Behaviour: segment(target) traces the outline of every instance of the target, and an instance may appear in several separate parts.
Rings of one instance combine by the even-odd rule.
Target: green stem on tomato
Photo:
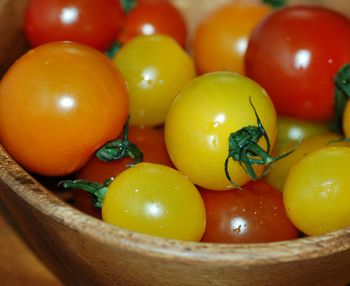
[[[263,3],[269,5],[274,8],[279,8],[285,6],[287,4],[287,0],[262,0]]]
[[[334,109],[335,114],[332,120],[330,128],[331,128],[331,131],[342,134],[343,132],[342,124],[343,112],[346,104],[350,96],[350,64],[345,64],[340,68],[335,77],[334,80]]]
[[[224,165],[226,177],[235,188],[240,188],[232,179],[228,171],[228,167],[229,159],[239,162],[240,165],[247,174],[254,180],[261,178],[255,172],[252,165],[261,165],[266,166],[287,156],[296,150],[296,146],[289,151],[275,157],[270,156],[270,141],[254,106],[249,98],[250,102],[255,114],[257,121],[257,126],[251,126],[253,125],[246,126],[235,132],[231,133],[228,140],[229,148],[228,155],[226,158]],[[258,143],[261,138],[264,138],[266,142],[266,150],[263,149]]]
[[[139,163],[143,161],[143,154],[141,150],[133,143],[129,141],[128,137],[129,125],[129,116],[123,129],[121,138],[117,139],[107,143],[103,146],[96,152],[96,155],[100,161],[109,162],[116,160],[120,160],[124,158],[131,158],[133,161],[132,165]]]
[[[87,192],[92,195],[92,205],[98,208],[102,208],[103,202],[108,189],[109,184],[113,181],[113,178],[108,178],[110,179],[105,180],[104,184],[100,184],[95,182],[93,182],[86,180],[81,179],[77,180],[64,180],[59,182],[58,186],[62,186],[65,189],[78,189],[83,190]]]
[[[121,5],[125,13],[129,13],[136,5],[137,4],[137,0],[119,0],[121,1]]]
[[[120,49],[122,45],[122,44],[118,42],[114,42],[104,53],[109,59],[114,59],[115,55],[117,54]]]

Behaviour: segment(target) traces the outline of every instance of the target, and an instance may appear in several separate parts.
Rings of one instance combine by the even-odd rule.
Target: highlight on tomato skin
[[[120,35],[118,37],[118,41],[121,45],[138,35],[162,34],[170,36],[173,38],[184,48],[186,47],[188,34],[186,22],[182,14],[172,2],[165,0],[138,0],[133,8],[126,15]]]
[[[24,28],[25,34],[32,47],[55,41],[72,41],[88,45],[101,51],[106,50],[114,42],[120,31],[124,20],[124,13],[118,0],[103,0],[105,1],[93,0],[84,1],[76,0],[68,0],[64,1],[56,0],[29,0],[25,11]]]
[[[287,216],[283,203],[282,193],[266,182],[260,180],[258,181],[252,181],[244,185],[241,190],[237,189],[219,192],[199,188],[202,197],[206,208],[206,230],[201,240],[202,242],[223,243],[251,243],[270,242],[288,240],[294,239],[298,237],[299,233],[298,229],[293,225]]]
[[[14,159],[29,172],[47,176],[64,176],[75,172],[82,167],[94,152],[104,144],[118,136],[121,132],[129,111],[129,96],[123,77],[117,68],[101,53],[95,49],[85,45],[71,42],[53,42],[31,49],[14,63],[2,79],[0,85],[0,134],[2,144]]]
[[[128,137],[129,141],[137,145],[137,146],[143,154],[143,162],[156,163],[172,167],[173,166],[166,149],[163,130],[161,127],[155,128],[151,127],[129,126],[129,130]],[[122,158],[124,159],[108,162],[104,162],[100,160],[95,156],[91,156],[93,157],[73,176],[77,179],[85,179],[91,181],[97,182],[102,184],[106,179],[116,176],[128,168],[134,162],[129,158]],[[73,196],[75,199],[75,207],[86,213],[88,213],[97,217],[101,217],[100,210],[91,205],[91,196],[83,190],[72,190]]]
[[[245,58],[245,67],[246,75],[255,80],[264,87],[274,103],[278,114],[295,118],[325,122],[330,120],[334,115],[334,76],[343,65],[350,62],[350,38],[343,35],[350,35],[350,19],[342,14],[324,7],[307,5],[292,5],[277,10],[269,15],[255,27],[249,40]]]

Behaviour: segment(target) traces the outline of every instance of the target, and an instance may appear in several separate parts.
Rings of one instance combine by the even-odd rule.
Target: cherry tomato
[[[275,11],[265,18],[252,32],[246,53],[245,62],[246,74],[264,87],[270,96],[276,108],[278,114],[297,118],[324,121],[332,119],[334,111],[334,89],[333,78],[342,65],[350,61],[350,38],[344,36],[350,34],[350,20],[343,15],[329,9],[313,6],[300,6],[296,5],[283,8]]]
[[[225,175],[225,161],[228,155],[230,134],[250,125],[257,126],[257,119],[249,99],[250,98],[272,144],[276,137],[276,115],[274,107],[269,97],[261,87],[249,78],[241,75],[229,72],[212,72],[200,76],[193,80],[182,89],[171,105],[165,123],[165,139],[168,152],[174,165],[194,183],[204,188],[214,190],[222,190],[229,189],[234,187]],[[229,160],[228,171],[236,185],[242,185],[248,182],[251,178],[237,161]],[[262,148],[266,149],[266,140],[262,139],[258,142]],[[258,174],[262,172],[261,166],[253,166]]]
[[[198,73],[201,73],[222,70],[244,73],[244,58],[248,42],[251,32],[258,22],[271,12],[272,8],[266,5],[258,4],[230,3],[214,11],[200,23],[195,32],[193,43],[193,54]]]
[[[328,133],[330,129],[325,123],[315,121],[303,120],[295,118],[283,116],[277,116],[277,122],[278,132],[277,143],[288,144],[301,140],[318,135]]]
[[[343,131],[345,135],[345,137],[350,137],[350,105],[349,101],[348,101],[345,106],[343,113],[343,117],[342,121]]]
[[[123,22],[124,15],[119,0],[103,0],[105,1],[93,0],[86,1],[78,0],[31,0],[28,4],[26,12],[24,25],[26,36],[33,47],[49,42],[65,40],[73,41],[89,45],[100,50],[106,50],[118,36]]]
[[[104,221],[127,229],[157,236],[185,240],[199,241],[204,233],[206,217],[204,205],[203,201],[195,185],[179,172],[174,169],[164,165],[148,163],[140,163],[119,174],[109,186],[102,207],[102,217]]]
[[[335,146],[325,147],[310,153],[292,167],[285,183],[283,191],[284,202],[287,214],[291,221],[303,232],[308,235],[318,235],[326,233],[350,226],[350,209],[348,203],[350,199],[350,191],[349,187],[350,181],[349,171],[350,167],[350,147]]]
[[[129,141],[137,145],[138,148],[142,151],[144,156],[143,159],[144,162],[155,163],[161,164],[169,166],[173,166],[166,149],[164,139],[164,135],[162,130],[149,127],[130,126],[129,131]],[[100,160],[95,155],[75,176],[80,179],[85,179],[97,182],[102,183],[108,178],[116,176],[129,167],[132,162],[131,158],[123,158],[123,159],[110,162],[104,162]]]
[[[265,178],[266,181],[278,189],[282,191],[285,180],[292,166],[303,158],[307,154],[318,149],[325,147],[331,142],[337,140],[342,137],[338,135],[333,133],[327,133],[323,134],[312,136],[301,141],[296,150],[292,153],[286,157],[272,164],[270,169],[268,173]],[[296,143],[294,142],[291,144],[278,147],[278,153],[282,153],[287,151],[291,149]],[[338,145],[345,145],[349,143],[335,143]],[[279,146],[278,141],[276,146]]]
[[[137,145],[137,146],[143,153],[143,161],[145,162],[163,164],[172,167],[172,163],[169,157],[165,146],[163,130],[158,128],[131,126],[129,128],[128,137],[129,141]],[[75,176],[78,179],[84,179],[95,182],[102,183],[108,178],[116,176],[129,167],[132,162],[131,158],[125,158],[120,160],[109,162],[104,162],[100,160],[94,155]],[[94,215],[99,217],[99,210],[92,206],[90,195],[84,191],[80,190],[73,190],[73,195],[76,200],[75,207],[87,213]]]
[[[126,16],[120,36],[118,38],[122,44],[138,35],[163,34],[173,37],[184,49],[187,41],[187,28],[185,20],[178,8],[170,2],[166,0],[139,0],[134,8]]]
[[[1,143],[17,162],[30,171],[43,175],[57,176],[64,175],[77,171],[99,147],[119,135],[128,116],[128,94],[123,78],[112,62],[101,53],[94,49],[87,46],[69,42],[56,42],[43,45],[31,50],[14,63],[3,78],[0,85],[0,137]]]
[[[127,42],[116,55],[113,60],[122,73],[129,89],[130,101],[130,124],[135,125],[154,126],[163,124],[170,105],[176,95],[183,86],[189,81],[195,77],[195,70],[193,61],[190,56],[186,53],[176,41],[169,36],[156,34],[146,36],[144,35],[138,36]]]
[[[228,243],[253,243],[279,241],[298,238],[298,230],[287,217],[284,207],[282,194],[270,185],[262,181],[252,181],[243,186],[241,190],[232,190],[223,192],[219,192],[204,190],[200,190],[205,205],[207,218],[206,229],[201,241],[205,242]]]

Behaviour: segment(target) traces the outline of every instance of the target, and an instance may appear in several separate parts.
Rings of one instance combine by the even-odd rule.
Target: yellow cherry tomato
[[[204,233],[206,218],[204,203],[199,192],[192,182],[186,178],[183,174],[172,168],[163,165],[150,163],[140,163],[119,174],[109,186],[103,202],[102,211],[102,217],[104,221],[130,230],[157,236],[182,240],[199,241]]]
[[[308,235],[318,235],[337,230],[345,227],[350,226],[350,210],[349,206],[350,196],[350,178],[349,174],[350,166],[350,148],[341,146],[329,146],[310,153],[292,167],[285,183],[283,191],[284,204],[289,218],[298,229]]]
[[[130,124],[137,125],[153,126],[163,124],[169,107],[172,101],[181,88],[196,75],[193,60],[174,39],[169,36],[154,34],[156,35],[138,36],[127,42],[116,55],[113,60],[123,75],[128,87],[130,96]]]
[[[225,161],[228,155],[230,134],[250,125],[257,126],[257,118],[249,99],[255,108],[265,129],[272,145],[276,136],[276,115],[274,107],[269,97],[261,86],[252,80],[244,76],[229,72],[213,72],[198,77],[190,82],[179,94],[173,102],[169,110],[165,125],[165,139],[168,152],[175,166],[192,181],[203,188],[214,190],[226,190],[235,187],[227,178],[225,172]],[[229,160],[228,171],[233,181],[238,185],[248,182],[251,178],[237,161]],[[266,149],[266,140],[261,137],[258,143],[262,148]],[[262,166],[253,166],[257,174],[261,174],[263,170]]]
[[[325,147],[332,141],[340,139],[340,135],[333,133],[327,133],[313,136],[301,141],[300,145],[298,145],[296,150],[283,159],[278,161],[271,165],[270,169],[264,180],[274,186],[278,189],[282,191],[283,185],[288,174],[291,168],[294,164],[300,160],[307,154],[318,149]],[[294,142],[288,145],[284,145],[282,148],[278,148],[278,152],[281,153],[286,152],[292,148],[296,143]],[[335,143],[338,145],[349,145],[349,143]]]
[[[350,137],[350,105],[349,101],[348,101],[345,106],[343,113],[343,129],[345,136],[346,137]]]

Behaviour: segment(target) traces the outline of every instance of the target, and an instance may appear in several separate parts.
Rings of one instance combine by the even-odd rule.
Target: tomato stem
[[[130,116],[129,116],[123,128],[122,137],[109,142],[103,146],[96,152],[96,155],[100,161],[108,162],[125,158],[131,158],[134,162],[130,165],[133,165],[143,161],[143,154],[141,150],[133,143],[129,141],[128,136],[129,122]]]
[[[224,163],[225,173],[226,177],[234,187],[240,189],[240,186],[233,181],[228,171],[228,164],[230,159],[237,161],[247,174],[254,180],[261,178],[255,172],[252,165],[262,165],[267,166],[274,162],[287,156],[294,151],[296,147],[287,152],[275,157],[269,155],[271,147],[269,138],[265,130],[250,97],[249,101],[254,111],[257,121],[257,126],[250,125],[242,128],[239,130],[230,134],[229,139],[229,148],[228,155]],[[266,151],[257,142],[263,137],[266,142]]]
[[[105,54],[109,59],[113,59],[120,49],[122,45],[122,44],[118,42],[114,42],[105,52]]]
[[[334,89],[335,87],[334,100],[335,114],[332,120],[330,127],[331,131],[342,134],[343,133],[342,122],[343,114],[346,103],[350,96],[350,64],[344,64],[339,70],[336,75],[334,79]]]
[[[59,182],[57,186],[61,186],[65,189],[78,189],[83,190],[87,192],[92,195],[92,205],[98,208],[102,208],[103,203],[109,184],[113,181],[113,177],[105,180],[104,184],[101,184],[82,179],[76,180],[64,180]]]
[[[129,13],[136,5],[137,4],[137,0],[119,0],[121,1],[121,5],[125,13]]]
[[[279,8],[284,6],[288,3],[287,2],[286,0],[262,0],[263,3],[269,5],[274,8]]]

